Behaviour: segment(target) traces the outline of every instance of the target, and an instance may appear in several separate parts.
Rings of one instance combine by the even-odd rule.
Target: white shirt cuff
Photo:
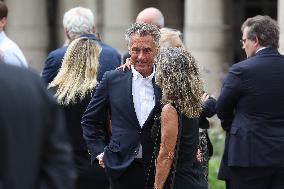
[[[101,154],[100,154],[96,157],[99,161],[103,159],[104,153],[103,151]]]

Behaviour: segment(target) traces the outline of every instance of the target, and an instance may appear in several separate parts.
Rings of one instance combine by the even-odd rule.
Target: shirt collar
[[[260,51],[269,47],[263,47],[259,48],[256,52],[256,54]]]
[[[4,31],[3,31],[1,32],[0,33],[0,38],[2,38],[6,37],[6,35]]]
[[[140,78],[143,79],[143,78],[148,80],[152,80],[155,74],[155,65],[153,68],[153,72],[151,73],[152,74],[144,78],[138,71],[134,69],[134,66],[131,66],[131,68],[133,75],[134,80],[136,80]]]
[[[84,37],[90,39],[100,41],[95,34],[83,34],[79,37]]]

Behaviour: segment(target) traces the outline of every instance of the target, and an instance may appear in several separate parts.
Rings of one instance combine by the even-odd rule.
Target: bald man
[[[143,10],[137,15],[136,22],[139,23],[146,23],[155,25],[159,28],[165,27],[164,26],[164,17],[160,10],[156,8],[152,7],[150,7]]]

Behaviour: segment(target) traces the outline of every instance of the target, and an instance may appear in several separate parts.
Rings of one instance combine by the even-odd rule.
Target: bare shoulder
[[[167,104],[162,108],[162,112],[167,113],[177,113],[177,112],[174,106],[170,104]]]
[[[162,120],[161,121],[165,123],[169,123],[174,122],[177,120],[178,115],[176,110],[175,107],[170,104],[166,104],[162,109],[161,118]]]

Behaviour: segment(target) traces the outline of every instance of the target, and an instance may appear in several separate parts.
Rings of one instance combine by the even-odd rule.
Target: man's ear
[[[70,42],[71,40],[71,39],[66,28],[64,28],[64,32],[66,37]]]
[[[157,54],[161,53],[160,52],[160,47],[159,45],[156,49]]]
[[[2,31],[5,26],[7,22],[7,17],[3,17],[0,21],[0,29],[2,29]]]
[[[93,25],[92,32],[95,33],[96,33],[96,29],[97,30],[95,25],[94,27]]]
[[[127,45],[128,53],[131,54],[131,52],[130,43],[127,43]]]
[[[255,47],[260,46],[261,46],[259,42],[259,41],[258,37],[255,38],[255,42],[254,46],[257,46]]]

